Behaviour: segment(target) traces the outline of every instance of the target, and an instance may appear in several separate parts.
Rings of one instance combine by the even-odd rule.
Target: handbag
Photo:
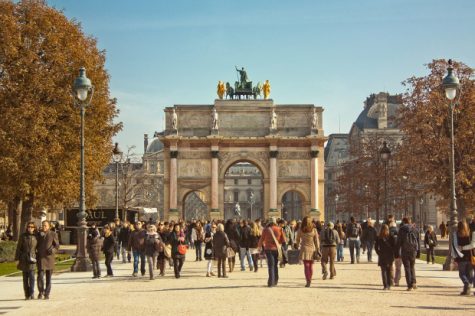
[[[177,248],[178,253],[182,255],[185,255],[187,251],[187,246],[184,244],[179,244]]]
[[[314,251],[313,254],[313,260],[318,261],[320,261],[322,257],[322,255],[319,249],[318,249]]]
[[[233,247],[227,247],[226,252],[227,250],[227,258],[231,258],[235,257],[236,253],[235,252],[232,248]]]
[[[283,254],[282,247],[278,241],[277,240],[271,227],[269,227],[270,232],[277,247],[278,255],[278,260],[279,262],[283,262]]]
[[[170,258],[171,258],[171,256],[172,248],[170,244],[166,244],[164,247],[164,253],[165,257]]]
[[[29,252],[26,256],[27,262],[30,264],[35,264],[37,263],[37,259],[31,254]]]

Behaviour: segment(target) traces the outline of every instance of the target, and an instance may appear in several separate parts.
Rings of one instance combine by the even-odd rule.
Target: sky
[[[48,4],[63,11],[67,17],[80,22],[86,34],[97,38],[99,48],[106,51],[106,67],[110,75],[111,96],[117,98],[120,112],[118,119],[125,127],[114,139],[124,149],[135,144],[137,154],[143,153],[143,134],[163,130],[163,109],[174,104],[213,104],[216,94],[216,85],[219,80],[232,82],[237,79],[235,66],[246,68],[249,80],[255,82],[269,80],[272,87],[271,97],[275,104],[313,104],[324,107],[323,119],[325,134],[347,133],[363,108],[363,102],[371,93],[386,92],[393,94],[405,92],[401,82],[412,76],[425,76],[428,72],[424,65],[434,59],[451,58],[475,68],[475,1],[471,0],[335,0],[331,1],[245,0],[221,1],[213,0],[100,0],[48,0]]]

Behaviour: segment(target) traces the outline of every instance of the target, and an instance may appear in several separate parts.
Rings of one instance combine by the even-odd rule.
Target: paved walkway
[[[167,270],[167,276],[151,281],[147,277],[131,278],[132,265],[114,262],[115,277],[92,280],[91,273],[64,273],[54,276],[50,301],[41,300],[27,301],[23,300],[21,277],[0,277],[0,314],[17,315],[80,315],[89,314],[116,315],[149,315],[154,312],[164,315],[201,315],[211,313],[218,315],[266,315],[306,315],[318,313],[322,315],[400,315],[407,312],[411,315],[475,315],[475,296],[463,297],[459,295],[461,284],[457,272],[444,272],[440,265],[428,265],[424,262],[417,262],[418,291],[405,292],[406,286],[395,287],[390,291],[382,291],[379,267],[374,263],[366,263],[364,255],[360,264],[351,265],[347,262],[337,263],[337,277],[333,280],[321,280],[319,264],[314,266],[314,280],[311,288],[304,288],[305,284],[302,265],[291,265],[279,270],[280,278],[278,286],[274,288],[267,288],[267,270],[265,266],[256,273],[247,271],[240,272],[238,258],[236,269],[228,279],[205,278],[206,262],[185,261],[181,279],[174,279],[172,269]],[[189,258],[194,258],[191,252]]]

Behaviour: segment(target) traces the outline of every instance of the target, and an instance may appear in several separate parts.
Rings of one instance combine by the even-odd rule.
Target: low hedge
[[[15,254],[16,248],[16,242],[14,241],[1,241],[0,244],[0,262],[10,262],[14,261]]]

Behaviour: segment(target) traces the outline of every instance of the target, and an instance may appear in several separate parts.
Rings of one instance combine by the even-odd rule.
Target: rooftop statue
[[[177,130],[177,114],[175,110],[176,109],[173,109],[172,116],[172,130]]]
[[[225,92],[226,92],[226,88],[224,82],[220,81],[219,80],[217,87],[217,92],[219,99],[223,99]]]
[[[218,114],[215,106],[213,109],[212,115],[211,113],[212,119],[212,130],[218,130]]]
[[[239,87],[242,89],[245,89],[247,85],[248,79],[247,73],[244,68],[243,66],[241,70],[239,70],[236,65],[235,67],[237,72],[239,72],[240,78],[240,83]]]
[[[271,90],[271,86],[270,85],[269,80],[266,80],[263,86],[263,89],[264,99],[268,99],[270,95]]]
[[[274,109],[272,110],[271,125],[271,130],[276,130],[277,128],[277,115]]]

